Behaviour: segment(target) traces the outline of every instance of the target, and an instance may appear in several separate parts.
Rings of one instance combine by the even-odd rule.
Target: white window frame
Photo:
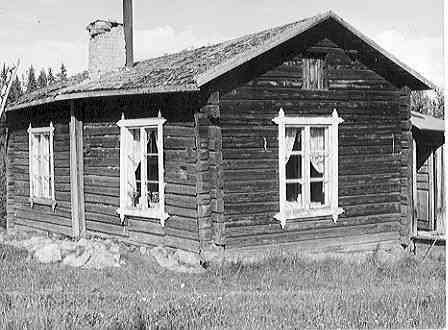
[[[50,205],[54,211],[56,206],[55,191],[54,159],[54,127],[51,121],[48,127],[42,127],[32,128],[31,122],[28,129],[29,143],[29,182],[30,194],[29,201],[32,208],[35,204]],[[33,167],[33,160],[34,162],[33,156],[32,143],[33,135],[39,135],[41,134],[49,134],[49,159],[50,171],[49,175],[51,182],[49,189],[51,189],[49,198],[34,196],[33,192],[35,183],[35,176],[39,174],[34,172]]]
[[[134,216],[138,217],[159,219],[162,226],[165,226],[165,220],[170,216],[165,210],[165,194],[163,148],[163,125],[166,121],[159,112],[159,117],[132,119],[125,119],[123,114],[121,119],[116,123],[120,128],[120,208],[116,210],[119,214],[123,224],[126,216]],[[127,153],[126,149],[129,144],[127,139],[130,137],[128,133],[131,128],[135,129],[139,128],[143,130],[147,128],[157,128],[158,169],[159,203],[158,208],[149,208],[139,209],[126,207],[127,185],[127,167],[128,162],[126,161]],[[141,183],[142,194],[146,194],[146,185]],[[146,146],[142,149],[142,160],[144,157],[143,150],[146,150]],[[142,138],[140,143],[145,144],[145,138]],[[141,134],[142,137],[147,135]],[[141,166],[142,169],[147,167]],[[142,170],[142,172],[147,173]]]
[[[343,213],[343,209],[338,207],[338,125],[344,121],[339,117],[335,108],[331,116],[325,117],[286,117],[283,109],[280,108],[278,116],[271,120],[278,125],[279,157],[279,184],[280,212],[273,217],[279,221],[283,229],[288,219],[315,217],[332,216],[333,221],[336,222],[339,215]],[[309,133],[310,127],[328,127],[328,138],[329,144],[328,149],[328,193],[329,197],[328,202],[328,206],[319,208],[311,208],[310,205],[306,205],[302,208],[298,208],[292,211],[286,209],[286,162],[285,158],[286,150],[286,135],[285,137],[286,128],[291,126],[305,129]],[[305,168],[305,174],[302,179],[306,182],[310,182],[309,173]]]

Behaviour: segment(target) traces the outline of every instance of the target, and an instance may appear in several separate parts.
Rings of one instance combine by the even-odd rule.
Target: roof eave
[[[120,90],[121,89],[80,92],[61,94],[21,104],[10,106],[6,108],[6,112],[8,112],[55,102],[60,101],[76,100],[79,99],[101,97],[117,96],[136,95],[159,94],[181,92],[199,92],[200,90],[197,85],[175,86],[169,86],[153,88],[139,88]]]

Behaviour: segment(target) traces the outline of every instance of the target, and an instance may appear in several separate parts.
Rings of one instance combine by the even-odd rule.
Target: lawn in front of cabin
[[[333,257],[314,259],[298,256],[270,256],[265,261],[255,264],[232,263],[221,269],[210,269],[202,274],[183,274],[170,272],[160,267],[149,257],[143,257],[136,253],[129,253],[125,256],[127,264],[119,268],[98,271],[71,268],[60,264],[50,265],[40,264],[30,258],[25,251],[0,244],[0,328],[22,328],[31,329],[54,328],[78,329],[87,328],[106,328],[119,329],[126,328],[153,329],[181,328],[220,329],[224,328],[243,329],[316,328],[445,328],[445,260],[426,259],[411,257],[404,258],[397,263],[379,263],[375,256],[368,257],[364,262],[349,262]]]

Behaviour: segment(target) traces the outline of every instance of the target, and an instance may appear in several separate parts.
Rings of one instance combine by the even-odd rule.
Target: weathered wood
[[[78,239],[85,236],[86,229],[85,222],[84,189],[83,152],[83,138],[82,129],[83,125],[81,120],[80,120],[78,111],[76,111],[74,103],[71,101],[70,116],[70,163],[71,185],[72,224],[73,234],[74,239]]]
[[[382,217],[395,224],[393,230],[396,238],[398,231],[401,196],[402,161],[399,155],[405,145],[402,141],[402,131],[410,127],[400,120],[400,91],[374,72],[350,59],[335,45],[318,46],[319,51],[332,50],[327,55],[329,75],[329,91],[301,90],[302,64],[300,57],[290,60],[222,96],[220,106],[223,150],[226,244],[233,245],[231,237],[240,235],[238,246],[262,244],[264,234],[272,232],[276,233],[271,242],[281,242],[292,234],[295,240],[300,240],[299,233],[304,233],[309,228],[316,228],[315,245],[325,238],[318,229],[327,226],[331,229],[335,228],[334,235],[344,238],[350,235],[344,231],[347,219],[358,219],[351,226],[355,229],[365,221],[373,228],[381,225]],[[335,107],[344,121],[339,130],[339,204],[346,211],[335,225],[329,218],[300,221],[290,220],[283,231],[273,216],[278,210],[278,154],[277,127],[271,123],[281,106],[288,116],[329,116]],[[260,224],[256,232],[249,234],[253,224]]]

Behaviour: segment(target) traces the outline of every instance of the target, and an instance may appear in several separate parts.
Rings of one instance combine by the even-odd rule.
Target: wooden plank
[[[296,241],[304,241],[308,240],[313,241],[315,245],[320,239],[335,239],[340,238],[348,241],[348,237],[368,234],[387,233],[394,233],[398,232],[400,225],[398,222],[389,222],[389,223],[352,226],[321,229],[315,229],[303,231],[284,232],[273,234],[261,234],[250,236],[235,237],[231,238],[226,238],[226,242],[229,246],[237,247],[255,245],[271,244]]]
[[[417,156],[416,158],[417,151],[416,142],[413,138],[413,146],[412,153],[413,157],[412,166],[412,184],[413,202],[412,223],[411,230],[411,234],[412,236],[416,236],[417,232],[417,180]]]
[[[83,125],[75,108],[74,102],[70,102],[70,122],[69,126],[70,136],[70,173],[72,215],[72,220],[73,238],[78,239],[85,236],[86,228],[85,223],[84,186],[83,162],[82,129]]]
[[[19,227],[30,228],[38,230],[44,230],[50,232],[56,233],[60,233],[69,237],[71,237],[72,233],[71,227],[67,227],[51,223],[39,222],[34,221],[27,219],[20,219],[16,218],[16,220],[14,223],[14,227]]]

